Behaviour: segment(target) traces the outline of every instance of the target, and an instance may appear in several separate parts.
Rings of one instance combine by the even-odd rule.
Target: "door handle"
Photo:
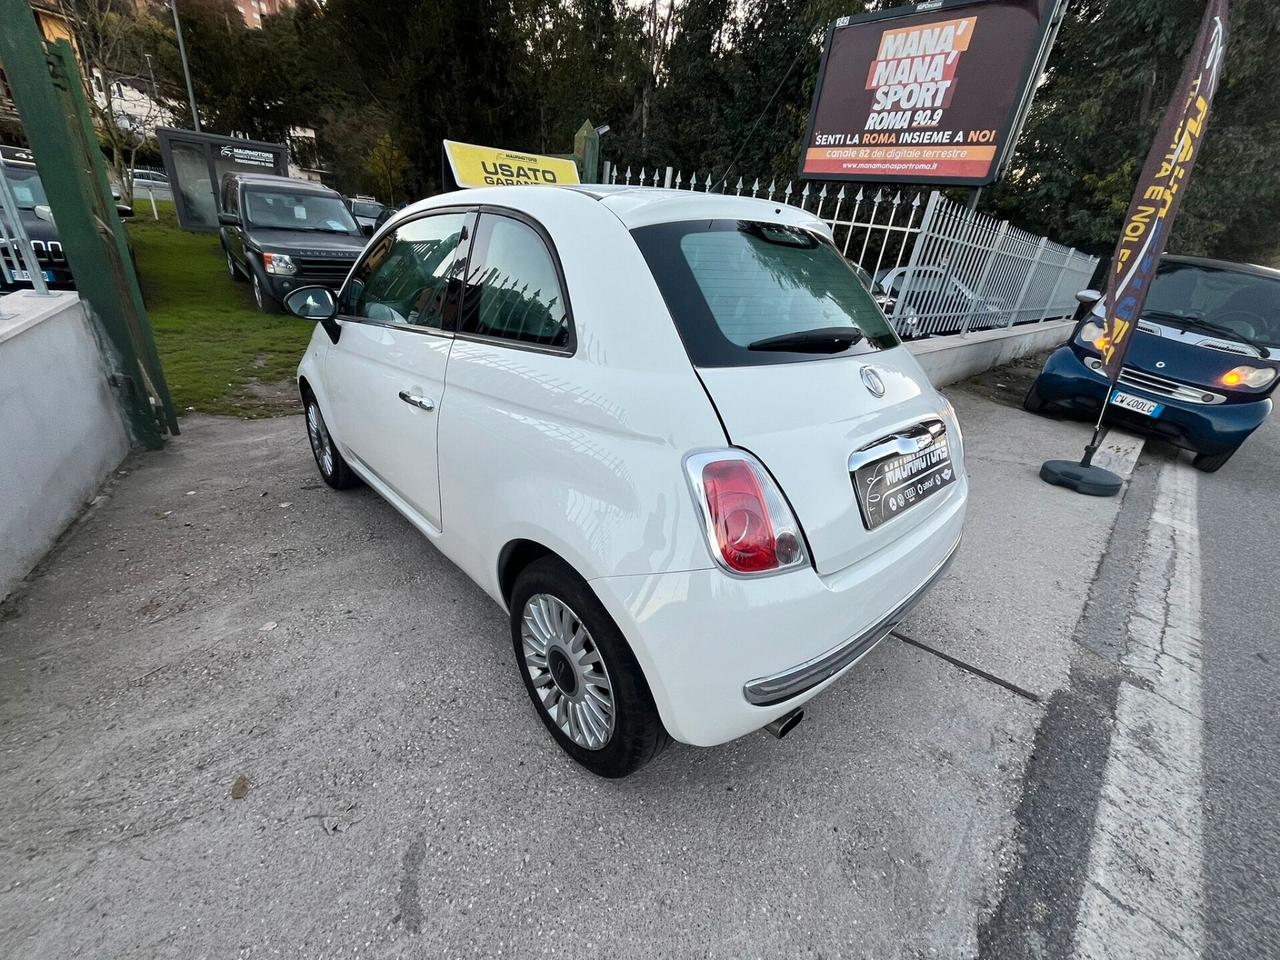
[[[412,394],[405,390],[401,390],[398,395],[402,401],[426,411],[433,411],[435,408],[435,403],[432,399]]]

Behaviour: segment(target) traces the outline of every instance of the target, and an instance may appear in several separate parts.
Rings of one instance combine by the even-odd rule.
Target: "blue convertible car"
[[[1069,342],[1051,355],[1023,403],[1026,409],[1037,414],[1052,410],[1096,416],[1102,402],[1110,401],[1106,421],[1164,439],[1195,453],[1194,466],[1209,473],[1220,469],[1272,411],[1271,396],[1280,378],[1280,270],[1190,257],[1165,256],[1158,271],[1116,387],[1111,390],[1098,347],[1103,335],[1101,293],[1085,290],[1078,296],[1084,306]]]

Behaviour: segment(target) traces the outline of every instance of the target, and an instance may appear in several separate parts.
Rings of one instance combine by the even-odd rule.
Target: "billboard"
[[[180,226],[188,230],[218,230],[219,195],[223,174],[235,172],[254,172],[286,176],[288,172],[288,158],[286,145],[170,128],[158,128],[156,132],[166,173],[173,189],[173,197]]]
[[[801,178],[981,186],[998,180],[1012,151],[1033,85],[1047,56],[1059,0],[939,0],[840,20],[829,28],[800,163]]]

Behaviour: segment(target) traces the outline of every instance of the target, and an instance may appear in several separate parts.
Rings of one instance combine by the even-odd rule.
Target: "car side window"
[[[456,255],[467,217],[466,213],[448,213],[411,220],[381,237],[357,269],[344,294],[341,310],[346,315],[383,324],[443,328],[452,318],[450,314],[456,302],[458,280],[454,274]]]
[[[572,344],[572,328],[568,307],[555,262],[540,234],[526,223],[504,215],[485,213],[481,217],[467,278],[465,298],[459,328],[460,333],[503,339],[519,343],[567,349]]]

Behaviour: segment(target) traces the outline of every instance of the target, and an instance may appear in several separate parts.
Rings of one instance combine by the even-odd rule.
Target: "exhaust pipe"
[[[777,739],[781,740],[797,726],[803,719],[804,713],[802,708],[798,708],[768,723],[764,728],[768,733]]]

